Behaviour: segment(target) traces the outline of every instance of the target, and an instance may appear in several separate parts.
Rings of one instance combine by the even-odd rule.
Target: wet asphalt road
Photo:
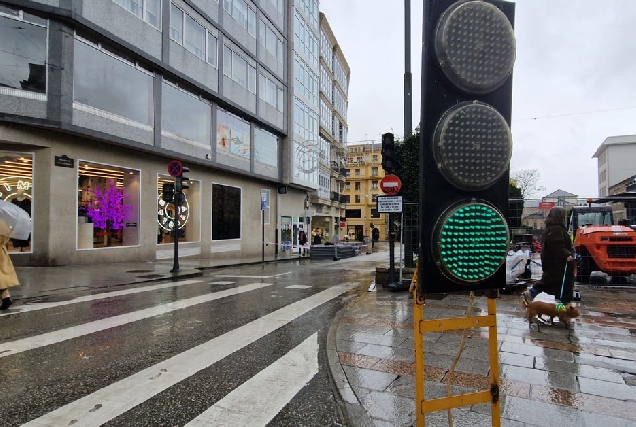
[[[367,263],[301,262],[234,267],[214,270],[202,277],[166,284],[152,283],[114,288],[87,301],[64,303],[64,297],[31,305],[28,311],[0,316],[0,388],[3,402],[0,425],[71,426],[141,426],[232,425],[305,426],[337,426],[343,423],[327,371],[325,338],[332,319],[347,301],[366,291],[373,279],[374,268]],[[108,296],[131,289],[142,291],[125,295]],[[92,294],[73,293],[74,298]]]

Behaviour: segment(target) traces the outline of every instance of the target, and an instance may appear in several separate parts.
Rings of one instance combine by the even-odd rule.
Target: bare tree
[[[536,195],[540,191],[545,191],[545,187],[538,185],[540,177],[540,173],[538,169],[523,169],[511,174],[511,180],[516,187],[520,189],[524,199],[530,198]]]

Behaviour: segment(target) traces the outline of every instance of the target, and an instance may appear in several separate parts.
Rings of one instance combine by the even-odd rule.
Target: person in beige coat
[[[12,301],[9,292],[8,288],[19,285],[19,282],[11,260],[8,253],[8,244],[10,240],[8,236],[10,230],[4,221],[0,220],[0,295],[1,301],[0,310],[7,310],[12,305]]]

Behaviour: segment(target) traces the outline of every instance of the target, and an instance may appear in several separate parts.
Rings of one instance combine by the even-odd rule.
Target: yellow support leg
[[[496,291],[493,291],[494,295],[490,294],[488,296],[488,315],[495,319],[495,323],[489,326],[489,350],[490,372],[490,379],[492,399],[491,407],[492,425],[494,427],[500,427],[500,398],[498,354],[497,329],[496,318]]]
[[[419,326],[423,318],[424,296],[418,293],[419,261],[416,265],[415,272],[412,279],[409,290],[413,297],[414,303],[413,311],[414,315],[414,336],[415,358],[415,372],[416,422],[415,427],[425,427],[425,416],[420,407],[420,402],[424,401],[424,383],[425,379],[424,366],[424,343],[423,334],[419,331]]]
[[[474,316],[463,318],[437,319],[425,321],[423,315],[425,296],[418,293],[418,278],[419,266],[417,266],[410,287],[414,302],[414,330],[415,366],[416,427],[425,427],[425,413],[490,401],[491,407],[492,427],[500,427],[500,405],[498,351],[496,313],[496,306],[497,290],[485,291],[488,298],[488,316]],[[424,397],[425,389],[424,340],[422,335],[426,332],[476,328],[477,327],[488,327],[489,335],[490,389],[477,392],[425,401]]]

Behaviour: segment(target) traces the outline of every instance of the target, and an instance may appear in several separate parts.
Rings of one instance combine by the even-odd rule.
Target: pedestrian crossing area
[[[307,414],[307,401],[322,399],[328,402],[329,383],[325,367],[320,368],[319,356],[330,321],[347,297],[359,284],[353,282],[314,284],[301,283],[289,273],[270,276],[222,277],[153,284],[57,301],[18,306],[0,317],[0,368],[5,376],[1,380],[4,404],[0,424],[10,426],[78,426],[127,425],[238,426],[319,425],[306,421],[313,416],[338,422],[336,404],[314,405],[316,414]]]

